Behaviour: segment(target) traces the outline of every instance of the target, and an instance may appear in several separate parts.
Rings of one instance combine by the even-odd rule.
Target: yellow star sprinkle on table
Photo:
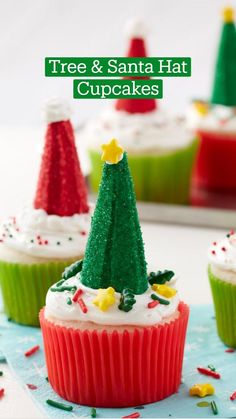
[[[190,388],[189,392],[190,396],[192,396],[205,397],[209,395],[213,395],[215,391],[214,387],[210,384],[208,383],[204,383],[206,384],[196,384],[192,387]]]
[[[173,288],[170,287],[166,285],[153,284],[151,288],[159,294],[167,298],[170,298],[176,295],[177,291]]]
[[[112,139],[108,144],[103,144],[101,147],[103,151],[101,158],[102,161],[105,161],[111,164],[117,164],[122,158],[124,150],[118,143],[116,139]]]
[[[115,302],[116,301],[115,296],[115,292],[114,288],[110,287],[106,289],[99,289],[96,298],[93,300],[93,304],[97,306],[101,311],[107,311],[110,306],[112,306]]]
[[[194,102],[194,106],[196,110],[201,116],[205,116],[207,115],[209,111],[209,107],[207,103],[199,101],[195,101],[197,102]]]

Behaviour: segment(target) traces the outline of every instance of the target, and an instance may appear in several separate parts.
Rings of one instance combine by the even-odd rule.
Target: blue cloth
[[[226,353],[224,344],[219,339],[217,335],[214,315],[212,306],[192,306],[185,351],[183,375],[183,380],[178,393],[160,402],[144,406],[141,410],[131,408],[119,409],[97,409],[97,418],[118,418],[138,411],[142,418],[164,418],[168,417],[179,418],[204,418],[213,417],[213,413],[210,407],[198,407],[197,403],[202,400],[207,401],[215,400],[219,411],[218,417],[225,418],[236,417],[236,403],[229,400],[230,395],[236,390],[236,353]],[[75,405],[72,412],[66,412],[49,406],[45,403],[46,399],[50,399],[71,405],[73,404],[64,401],[54,393],[46,379],[47,374],[45,365],[41,333],[39,329],[17,325],[3,318],[0,327],[0,346],[14,372],[33,399],[49,418],[68,418],[90,416],[91,408]],[[211,383],[215,388],[215,396],[208,397],[203,399],[189,396],[188,392],[190,387],[196,383],[207,383]],[[201,375],[197,372],[196,367],[205,366],[212,363],[223,378],[219,380]],[[37,344],[40,345],[40,350],[28,359],[23,355],[26,350]],[[27,384],[34,384],[38,388],[34,390],[27,389]]]

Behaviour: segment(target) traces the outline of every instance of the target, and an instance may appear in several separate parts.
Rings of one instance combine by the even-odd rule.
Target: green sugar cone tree
[[[212,96],[210,101],[214,104],[219,104],[227,106],[236,106],[236,30],[234,22],[233,10],[230,8],[226,8],[223,12],[224,20],[220,42],[218,54],[216,64],[215,73]]]
[[[145,292],[148,287],[145,256],[141,230],[140,228],[136,206],[136,201],[132,181],[129,170],[126,153],[118,146],[117,141],[113,139],[109,144],[103,146],[103,153],[102,160],[107,161],[104,165],[102,178],[99,191],[96,208],[94,214],[90,233],[85,254],[81,276],[81,280],[84,285],[94,289],[112,287],[119,293],[128,288],[135,294],[141,294]]]

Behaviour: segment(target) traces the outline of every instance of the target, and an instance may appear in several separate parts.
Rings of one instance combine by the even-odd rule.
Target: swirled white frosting
[[[208,257],[212,273],[218,278],[224,281],[236,284],[236,234],[229,234],[227,238],[227,236],[223,239],[219,241],[213,242],[208,252]]]
[[[214,105],[204,104],[208,107],[206,113],[199,112],[196,106],[193,103],[187,113],[187,124],[190,129],[195,130],[213,132],[217,132],[231,134],[236,134],[236,108],[219,105]]]
[[[46,258],[55,258],[62,259],[73,258],[84,252],[90,227],[92,208],[90,206],[90,212],[86,214],[76,214],[72,216],[66,216],[48,215],[44,210],[40,209],[26,208],[16,217],[11,217],[1,224],[0,233],[1,244],[26,254]]]
[[[150,309],[146,306],[152,301],[151,294],[155,293],[166,300],[168,299],[153,291],[151,287],[143,294],[139,295],[135,295],[136,302],[133,307],[129,312],[120,311],[118,307],[120,300],[120,293],[115,293],[116,302],[106,311],[102,311],[92,303],[97,294],[98,290],[85,287],[80,280],[80,274],[77,275],[65,281],[62,285],[75,286],[83,291],[82,298],[87,308],[87,313],[83,313],[78,302],[74,302],[70,305],[67,304],[68,297],[72,297],[73,295],[70,291],[56,292],[52,292],[49,288],[46,299],[46,309],[45,314],[46,318],[50,319],[52,318],[59,321],[77,321],[92,322],[96,324],[109,325],[135,325],[144,326],[162,323],[176,313],[179,303],[179,298],[178,293],[173,297],[169,299],[170,303],[169,305],[158,304],[156,307]]]
[[[142,114],[140,113],[133,114],[122,111],[117,111],[109,107],[100,115],[98,119],[89,123],[84,131],[84,138],[91,148],[98,149],[105,142],[111,138],[119,138],[119,141],[127,152],[138,153],[148,152],[152,151],[156,153],[163,153],[180,149],[189,145],[193,140],[192,134],[186,127],[185,121],[181,118],[168,117],[165,112],[158,110]]]

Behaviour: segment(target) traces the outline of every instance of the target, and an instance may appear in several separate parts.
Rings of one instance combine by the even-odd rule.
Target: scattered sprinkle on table
[[[46,400],[46,403],[51,406],[59,409],[67,411],[71,411],[73,410],[73,406],[69,405],[65,405],[65,404],[54,401],[50,399]]]
[[[198,372],[201,374],[212,377],[216,379],[220,379],[221,378],[220,374],[216,372],[211,369],[204,368],[200,367],[197,367]]]
[[[211,401],[211,408],[214,415],[217,415],[218,413],[218,409],[216,404],[215,401]]]
[[[3,371],[0,371],[0,376],[3,376]]]
[[[227,353],[234,353],[235,351],[235,349],[233,348],[229,348],[224,351]]]
[[[4,356],[0,356],[0,363],[6,363],[6,358]]]
[[[231,394],[230,399],[232,401],[234,401],[236,398],[236,391],[235,391]]]
[[[209,407],[210,405],[210,403],[206,401],[203,401],[199,402],[196,404],[197,406],[202,408],[205,407]]]
[[[140,413],[137,412],[126,416],[123,416],[122,419],[135,418],[139,418],[140,417]]]
[[[25,352],[25,356],[28,357],[29,357],[35,353],[40,349],[40,346],[38,345],[35,346]]]
[[[91,412],[90,415],[92,418],[96,418],[97,414],[97,413],[95,408],[91,408]]]
[[[32,384],[26,384],[29,389],[32,390],[36,390],[38,387],[36,385]]]
[[[144,406],[141,405],[139,406],[134,407],[134,409],[140,410],[144,409]]]
[[[45,379],[48,383],[49,381],[48,377],[45,377]]]
[[[0,397],[1,399],[4,395],[4,390],[5,392],[4,388],[1,388],[0,391]]]

